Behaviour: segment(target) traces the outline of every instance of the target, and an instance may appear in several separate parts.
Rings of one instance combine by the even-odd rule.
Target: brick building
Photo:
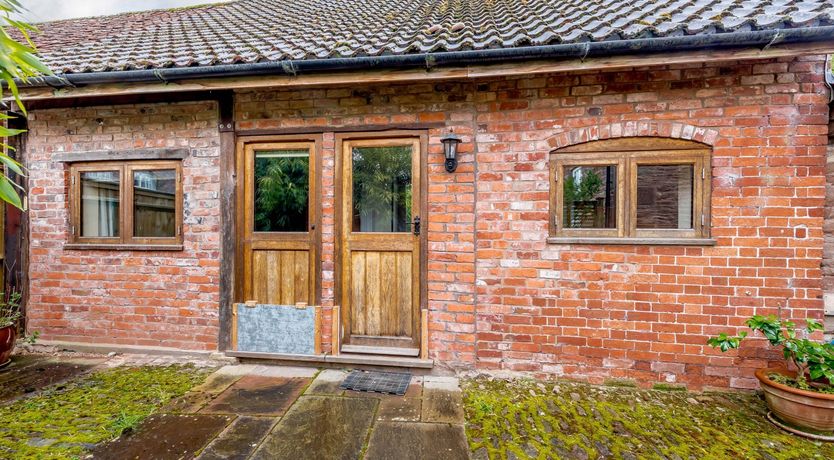
[[[707,336],[739,328],[750,314],[778,314],[797,319],[823,318],[823,260],[830,88],[826,83],[826,53],[834,52],[834,3],[757,1],[740,8],[711,0],[693,7],[659,2],[649,15],[627,2],[577,12],[557,2],[422,2],[420,7],[392,0],[352,3],[243,0],[226,4],[43,24],[35,41],[56,75],[23,90],[30,111],[19,154],[30,171],[21,276],[28,278],[27,327],[53,343],[225,352],[232,356],[562,375],[596,381],[615,378],[705,386],[754,387],[753,371],[773,358],[754,342],[735,354],[720,354],[705,346]],[[252,306],[315,304],[315,351],[297,354],[269,349],[287,329],[267,313],[247,327],[236,313],[247,301]],[[241,348],[242,334],[256,334],[267,348]],[[256,27],[271,17],[276,27]]]

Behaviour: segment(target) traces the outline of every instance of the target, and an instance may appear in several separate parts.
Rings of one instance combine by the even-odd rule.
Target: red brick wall
[[[486,102],[478,104],[479,151],[478,162],[477,305],[478,367],[580,376],[596,381],[617,377],[682,383],[695,387],[706,385],[753,387],[752,370],[766,364],[756,347],[744,347],[744,360],[714,352],[704,345],[707,336],[740,325],[753,313],[775,313],[781,304],[787,317],[821,317],[820,271],[824,185],[825,125],[827,121],[826,91],[822,82],[823,59],[807,60],[676,67],[620,73],[595,73],[492,83],[478,97]],[[598,137],[655,133],[698,139],[713,146],[712,234],[717,240],[716,247],[565,246],[547,245],[547,148]]]
[[[214,351],[217,347],[219,286],[219,143],[216,105],[212,102],[44,110],[31,113],[26,159],[29,169],[30,267],[29,331],[38,330],[44,340],[166,347]],[[68,166],[51,160],[53,153],[148,148],[177,147],[189,149],[190,155],[183,162],[184,226],[184,251],[178,252],[65,250],[61,247],[68,237]]]
[[[327,128],[427,122],[443,122],[446,128],[430,130],[428,165],[428,297],[431,356],[440,364],[461,369],[525,371],[536,374],[569,375],[596,381],[613,378],[676,382],[698,387],[705,385],[751,387],[752,369],[767,364],[757,342],[744,347],[741,360],[732,354],[721,355],[703,346],[708,335],[738,327],[753,313],[775,313],[780,305],[786,317],[822,317],[821,272],[827,109],[821,57],[771,61],[677,66],[617,72],[595,72],[458,82],[242,92],[235,97],[238,129],[320,127],[323,132],[323,304],[330,307],[334,300],[334,219],[335,135]],[[715,247],[573,246],[546,244],[548,230],[548,152],[555,147],[598,137],[614,137],[640,134],[690,138],[713,145],[712,232],[718,243]],[[43,196],[36,232],[51,258],[66,256],[60,249],[66,226],[62,197]],[[450,128],[463,137],[458,172],[446,174],[438,138]],[[53,143],[33,131],[30,142],[35,157]],[[87,117],[52,111],[36,114],[35,129],[48,114],[54,120]],[[54,288],[60,296],[71,297],[71,282]],[[63,190],[59,173],[49,173],[54,190]],[[64,335],[63,323],[49,329],[47,337]],[[215,305],[207,329],[214,333]],[[48,270],[43,258],[39,269],[44,276]],[[64,308],[54,298],[48,308]],[[217,234],[202,235],[216,244]],[[83,311],[67,317],[87,318]]]

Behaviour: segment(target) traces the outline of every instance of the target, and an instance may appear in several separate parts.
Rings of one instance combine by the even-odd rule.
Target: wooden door
[[[260,304],[294,305],[301,302],[313,305],[316,298],[317,218],[318,214],[316,164],[316,142],[258,142],[245,144],[243,159],[244,202],[243,209],[243,301],[255,301]]]
[[[341,280],[343,335],[342,351],[347,352],[415,356],[419,354],[420,269],[421,223],[421,142],[419,137],[361,140],[347,140],[342,143],[341,231]]]

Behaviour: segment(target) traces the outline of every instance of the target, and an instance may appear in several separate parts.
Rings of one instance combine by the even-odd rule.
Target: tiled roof
[[[426,53],[664,37],[834,25],[834,0],[240,0],[228,3],[173,10],[163,10],[43,23],[35,41],[44,60],[57,73],[72,73],[201,66],[272,61]]]

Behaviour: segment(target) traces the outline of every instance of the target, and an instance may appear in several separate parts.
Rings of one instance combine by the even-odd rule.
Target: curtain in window
[[[82,224],[81,235],[85,237],[117,237],[119,230],[119,192],[118,173],[102,172],[103,173],[86,173],[82,175],[82,189],[81,218]]]

